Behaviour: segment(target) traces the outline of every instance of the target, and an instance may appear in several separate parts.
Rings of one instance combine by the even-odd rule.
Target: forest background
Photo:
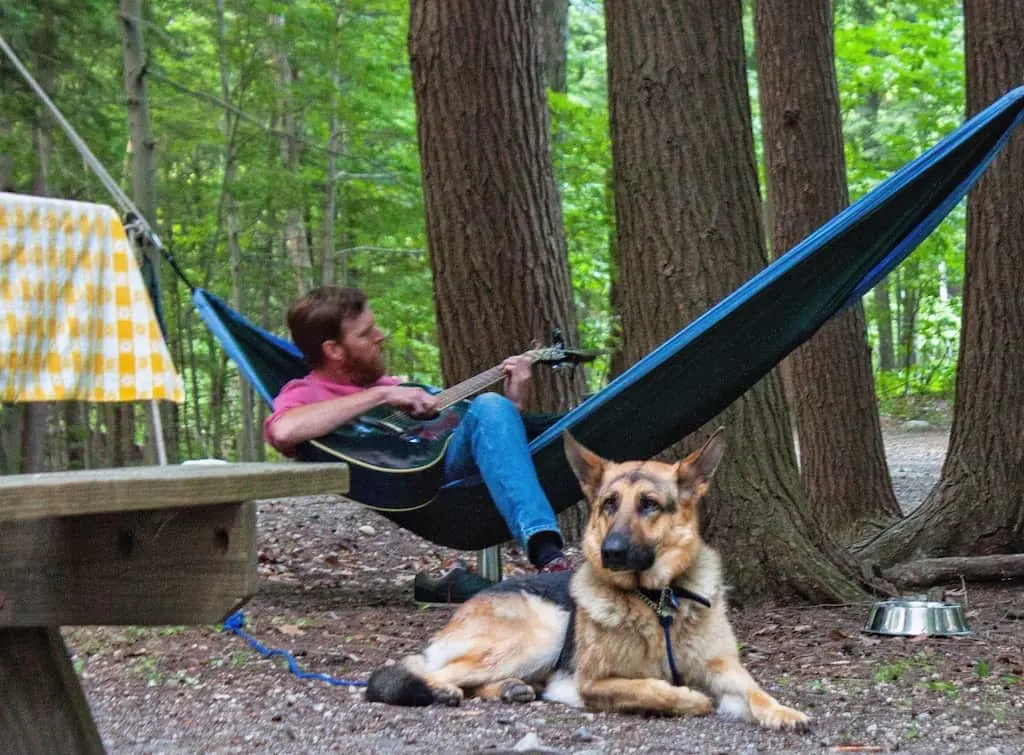
[[[490,301],[456,282],[454,269],[483,266],[501,249],[473,248],[461,260],[423,178],[447,160],[465,159],[436,138],[438,85],[422,67],[432,53],[451,62],[451,49],[434,48],[429,3],[394,0],[208,2],[121,0],[118,9],[97,0],[37,0],[1,10],[0,30],[98,156],[151,220],[179,267],[194,284],[220,294],[265,329],[285,335],[284,312],[295,297],[317,284],[356,284],[369,292],[378,320],[391,329],[386,353],[391,372],[440,385],[484,369],[544,333],[536,318],[517,317],[531,302]],[[546,95],[543,117],[557,208],[535,212],[544,222],[556,221],[558,241],[536,254],[564,250],[572,296],[555,322],[582,345],[606,349],[609,355],[566,386],[548,381],[548,402],[557,409],[600,387],[659,340],[630,326],[629,315],[657,305],[658,292],[629,284],[620,178],[613,169],[615,96],[614,41],[637,31],[620,2],[546,0],[495,4],[529,43],[527,53],[498,47],[495,54],[539,77]],[[805,28],[831,45],[828,64],[841,122],[841,155],[849,199],[854,200],[959,125],[966,115],[964,12],[951,0],[815,2]],[[864,299],[861,329],[871,347],[872,399],[885,415],[946,420],[956,387],[965,269],[965,208],[961,204],[909,259]],[[191,308],[188,288],[164,265],[161,280],[169,345],[186,384],[187,401],[164,412],[172,460],[211,457],[240,460],[267,458],[259,427],[266,413]],[[144,408],[69,404],[2,407],[0,457],[5,472],[111,466],[145,461]],[[96,178],[6,62],[0,64],[0,189],[98,202],[110,202]],[[813,596],[848,596],[873,577],[859,577],[841,548],[900,519],[890,488],[880,494],[877,510],[861,507],[838,527],[840,545],[824,534],[844,499],[816,508],[815,469],[803,469],[805,491],[792,492],[796,463],[784,455],[772,506],[795,511],[799,529],[814,546],[794,546],[794,560],[819,558],[840,567],[785,580],[774,590]],[[770,155],[765,154],[769,109],[761,105],[770,63],[763,55],[771,18],[802,12],[800,3],[723,3],[726,31],[742,34],[743,84],[764,221],[749,252],[764,265],[780,242],[772,224]],[[929,548],[904,533],[860,546],[885,564],[922,553],[965,550],[955,544]],[[661,28],[686,28],[699,41],[716,33],[714,2],[685,19],[662,18]],[[752,591],[787,565],[764,570],[755,558],[735,581]],[[472,108],[473,86],[455,75],[444,78],[455,101]],[[472,22],[472,2],[443,2],[440,17]],[[1019,522],[985,552],[1012,550],[1022,529]],[[716,534],[736,536],[736,516],[721,515]],[[496,344],[479,333],[503,330],[520,342]],[[988,20],[1000,21],[1001,3],[980,3]],[[723,495],[744,500],[753,494],[727,488]],[[46,430],[27,443],[30,428]]]

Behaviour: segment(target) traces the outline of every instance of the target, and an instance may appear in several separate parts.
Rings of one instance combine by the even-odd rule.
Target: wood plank
[[[250,502],[150,511],[134,511],[29,521],[0,522],[0,626],[50,626],[96,624],[173,625],[218,623],[254,594],[257,588],[256,559],[256,505]]]
[[[96,755],[105,751],[59,630],[54,628],[8,629],[0,627],[0,747],[6,755]]]
[[[152,466],[0,477],[0,522],[123,511],[161,509],[324,493],[344,494],[349,488],[349,467],[343,463],[313,464],[287,463],[246,463],[242,464]]]

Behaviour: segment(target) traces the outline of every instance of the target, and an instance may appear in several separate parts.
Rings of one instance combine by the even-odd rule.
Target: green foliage
[[[296,267],[281,241],[288,213],[298,211],[309,249],[305,266],[313,283],[331,278],[367,289],[379,321],[391,329],[387,355],[392,371],[426,383],[440,383],[430,267],[425,236],[415,112],[407,54],[408,3],[401,0],[294,0],[225,0],[222,40],[215,1],[153,0],[145,5],[148,96],[158,161],[158,232],[191,281],[230,299],[234,286],[228,244],[228,197],[237,215],[241,259],[237,277],[240,309],[255,322],[284,336],[284,312],[298,291]],[[880,3],[873,0],[844,0],[836,4],[836,52],[850,191],[856,199],[962,121],[964,95],[961,11],[956,0]],[[617,337],[610,299],[615,231],[609,134],[603,5],[595,0],[572,0],[569,18],[568,93],[549,93],[554,165],[561,196],[581,344],[606,347]],[[120,32],[115,3],[31,0],[0,11],[4,35],[50,90],[58,105],[125,190],[131,193]],[[883,407],[920,396],[948,401],[954,385],[963,267],[964,211],[959,207],[892,280],[894,314],[914,311],[913,351],[900,371],[878,377]],[[189,401],[180,409],[182,455],[236,458],[241,409],[238,375],[192,311],[187,291],[164,266],[163,285],[173,355],[184,375]],[[40,161],[32,139],[42,118],[38,104],[5,63],[0,69],[0,154],[11,157],[14,189],[27,192]],[[111,201],[64,137],[55,132],[49,180],[52,195],[98,202]],[[336,176],[334,245],[324,251],[325,201],[331,168]],[[870,296],[865,303],[875,344],[878,314]],[[57,43],[44,50],[37,42],[41,31],[53,30]],[[606,379],[601,364],[589,375],[592,390]],[[754,43],[748,3],[745,30],[749,52]],[[748,57],[751,93],[757,95],[752,52]],[[289,144],[285,134],[292,120],[298,139]],[[286,57],[291,81],[281,77]]]
[[[955,0],[933,0],[911,3],[874,3],[860,0],[838,3],[836,17],[836,53],[850,198],[858,198],[963,122],[964,98],[963,36],[961,7]],[[960,313],[959,291],[962,287],[965,212],[962,205],[923,242],[910,261],[889,277],[897,342],[913,345],[900,359],[901,369],[897,376],[878,375],[880,398],[915,395],[952,398],[955,376]],[[878,345],[878,321],[881,315],[872,296],[865,299],[873,345]]]

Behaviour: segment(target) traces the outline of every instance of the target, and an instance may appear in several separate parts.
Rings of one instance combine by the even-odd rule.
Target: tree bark
[[[245,312],[244,289],[242,274],[242,253],[239,237],[239,225],[237,209],[232,193],[237,165],[236,142],[237,116],[226,109],[223,114],[222,128],[225,144],[225,164],[223,184],[223,201],[226,224],[230,274],[232,289],[231,299],[232,307],[239,312]],[[253,396],[251,388],[245,379],[239,376],[237,382],[240,396],[241,430],[239,437],[239,457],[241,461],[253,461],[255,456],[254,450],[257,440],[253,414]],[[230,73],[227,52],[224,0],[216,0],[218,60],[221,96],[225,103],[231,103]]]
[[[142,27],[142,0],[120,0],[119,8],[123,47],[123,80],[125,88],[129,130],[129,149],[132,165],[132,200],[151,228],[156,228],[156,142],[152,135],[145,79],[147,64]],[[135,453],[134,432],[135,422],[134,407],[122,406],[118,408],[119,422],[123,427],[124,453],[126,458],[133,458]],[[148,275],[152,276],[154,290],[160,290],[160,260],[157,250],[147,243],[142,251],[148,258]],[[151,415],[147,413],[146,425],[151,442],[146,451],[148,461],[156,459],[156,445],[164,440],[156,438],[157,429]],[[153,301],[153,307],[157,309],[158,301]]]
[[[771,246],[775,257],[781,256],[848,205],[830,0],[758,0],[755,11],[756,51],[770,217]],[[801,475],[815,518],[844,545],[869,528],[875,532],[901,515],[888,473],[877,406],[863,308],[860,302],[819,329],[816,335],[787,358],[788,393],[799,440]]]
[[[19,411],[21,424],[20,471],[24,473],[35,473],[44,471],[47,427],[49,422],[51,404],[47,402],[27,402]],[[47,109],[40,104],[36,110],[36,122],[33,131],[33,140],[37,159],[31,182],[31,194],[44,197],[49,196],[50,162],[52,154],[52,138],[53,120]],[[54,50],[57,42],[56,23],[52,5],[43,2],[40,12],[39,22],[32,37],[33,48],[39,50]],[[37,73],[38,84],[52,96],[56,87],[57,73],[54,58],[45,57]]]
[[[609,64],[609,93],[615,179],[624,352],[627,363],[635,361],[756,273],[766,261],[746,76],[740,1],[679,3],[652,0],[639,12],[636,4],[620,0],[605,1]],[[814,542],[820,537],[799,482],[789,418],[777,372],[769,374],[712,423],[726,425],[730,449],[704,504],[707,537],[724,548],[730,583],[740,598],[793,597],[827,601],[863,599],[863,591]],[[696,445],[692,436],[684,446]]]
[[[302,150],[300,135],[301,128],[292,91],[295,78],[295,71],[282,42],[280,48],[274,52],[279,76],[281,99],[279,103],[279,113],[283,132],[280,139],[281,164],[287,175],[294,176],[299,166]],[[285,247],[296,277],[297,292],[300,297],[313,287],[312,260],[301,208],[297,198],[287,200],[283,230]],[[271,18],[273,24],[283,25],[285,21],[281,15]]]
[[[876,325],[878,332],[879,370],[883,372],[888,372],[894,370],[896,366],[888,276],[875,286],[871,295],[874,300]]]
[[[567,56],[569,0],[540,0],[540,19],[542,40],[541,59],[545,86],[550,90],[563,93],[567,91]]]
[[[560,202],[552,171],[549,118],[541,73],[539,6],[530,0],[495,0],[483,4],[469,0],[412,0],[409,47],[417,115],[428,243],[430,249],[443,376],[447,384],[461,380],[529,347],[533,339],[546,340],[555,325],[574,343],[577,333]],[[533,408],[560,410],[577,403],[582,393],[582,376],[571,372],[567,380],[539,372]]]
[[[1019,301],[1024,286],[1024,176],[1018,167],[1024,163],[1024,135],[1014,134],[968,198],[966,251],[961,336],[950,446],[938,484],[911,517],[891,527],[860,548],[861,555],[882,565],[916,558],[1024,552],[1024,390],[1024,310]],[[964,4],[968,113],[976,113],[1024,79],[1024,0],[980,0]]]

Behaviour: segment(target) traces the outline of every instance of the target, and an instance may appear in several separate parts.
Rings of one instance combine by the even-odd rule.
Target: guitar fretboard
[[[502,380],[504,376],[500,364],[484,372],[480,373],[437,394],[437,409],[442,410],[464,399],[469,397]]]

